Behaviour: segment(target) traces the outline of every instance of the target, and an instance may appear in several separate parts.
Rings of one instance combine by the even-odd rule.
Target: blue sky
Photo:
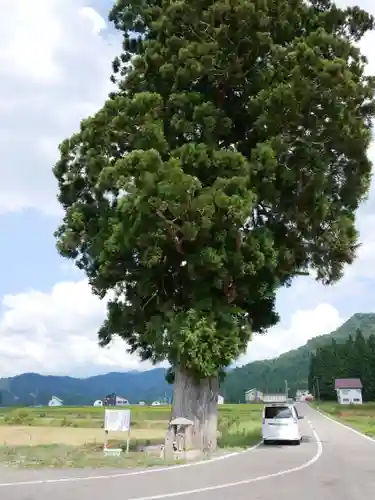
[[[84,277],[68,262],[57,256],[53,234],[62,215],[56,201],[56,185],[52,173],[59,142],[77,129],[80,119],[100,108],[110,88],[109,80],[111,60],[119,51],[120,41],[116,33],[105,23],[112,0],[40,0],[33,2],[22,0],[3,0],[0,5],[0,15],[3,27],[0,33],[0,145],[2,154],[0,192],[0,231],[2,244],[0,250],[0,377],[30,371],[83,376],[115,370],[146,369],[149,365],[140,365],[137,359],[126,354],[123,343],[118,341],[108,349],[98,349],[95,334],[105,312],[105,305],[92,296]],[[373,187],[369,200],[360,211],[358,220],[363,244],[356,262],[346,273],[341,283],[326,289],[309,278],[301,278],[289,289],[279,292],[278,307],[283,321],[266,336],[255,338],[240,362],[274,356],[304,343],[311,337],[331,331],[355,312],[374,311],[373,298],[375,283],[375,236],[372,230],[375,220],[375,191]],[[375,57],[370,49],[375,46],[375,38],[373,34],[361,43],[369,58],[369,72],[375,74]],[[370,10],[370,0],[358,0],[361,6]],[[373,148],[369,155],[375,157]]]

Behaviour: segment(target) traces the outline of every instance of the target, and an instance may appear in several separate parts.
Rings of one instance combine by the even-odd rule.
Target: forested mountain
[[[334,387],[334,382],[336,378],[360,378],[364,387],[362,392],[364,401],[370,401],[375,399],[375,336],[373,333],[366,339],[359,328],[355,335],[350,337],[343,343],[339,343],[334,338],[329,345],[318,348],[311,358],[309,376],[309,389],[318,398],[324,400],[331,400],[336,399]]]
[[[2,391],[2,405],[18,405],[47,404],[53,394],[62,399],[66,405],[82,405],[91,404],[97,399],[101,399],[110,393],[114,392],[118,395],[126,398],[134,404],[141,400],[148,402],[166,397],[170,398],[172,394],[172,386],[165,381],[165,369],[157,368],[143,372],[133,371],[122,373],[110,373],[82,379],[60,376],[45,376],[34,373],[28,373],[9,378],[6,384],[2,383],[2,388],[7,387],[8,391]]]
[[[308,380],[311,355],[318,347],[330,344],[333,339],[340,343],[344,343],[350,335],[355,335],[358,328],[362,331],[364,338],[368,338],[371,334],[375,334],[375,314],[369,314],[357,313],[336,330],[326,335],[315,337],[299,348],[288,352],[275,359],[254,362],[235,369],[228,374],[222,386],[222,392],[228,402],[235,402],[244,401],[244,394],[246,390],[255,387],[264,391],[282,391],[285,387],[285,380],[288,380],[291,395],[299,388],[308,388]]]

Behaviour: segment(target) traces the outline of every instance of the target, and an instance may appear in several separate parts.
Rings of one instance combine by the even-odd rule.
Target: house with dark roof
[[[335,379],[335,387],[337,398],[338,403],[343,404],[362,404],[362,388],[363,388],[361,380],[358,378],[349,378],[345,379]]]

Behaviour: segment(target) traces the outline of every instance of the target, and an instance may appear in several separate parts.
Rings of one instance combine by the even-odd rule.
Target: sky
[[[83,377],[111,371],[146,370],[151,366],[126,353],[125,345],[120,339],[104,350],[97,345],[97,331],[105,315],[106,304],[92,295],[84,276],[71,263],[58,255],[53,234],[61,219],[61,211],[56,200],[57,187],[51,170],[58,157],[58,144],[78,129],[80,120],[101,107],[110,89],[111,60],[120,50],[120,39],[106,20],[112,0],[0,0],[0,16],[2,27],[0,34],[0,149],[2,158],[0,169],[0,378],[30,371]],[[273,357],[304,344],[308,339],[334,330],[354,313],[375,311],[375,231],[375,182],[368,200],[360,209],[358,217],[362,245],[355,263],[347,269],[341,282],[331,287],[324,287],[307,277],[298,278],[291,287],[278,292],[277,307],[282,320],[264,336],[255,336],[238,363]],[[369,73],[375,74],[375,34],[370,34],[360,45],[369,60]],[[371,0],[357,0],[356,4],[375,14],[375,3]],[[368,153],[375,160],[375,144]],[[354,3],[339,1],[341,5]]]

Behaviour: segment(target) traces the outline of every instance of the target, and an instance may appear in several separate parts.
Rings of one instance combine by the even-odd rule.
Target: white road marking
[[[255,445],[245,450],[224,455],[210,459],[194,462],[159,468],[152,468],[144,470],[127,473],[121,473],[104,475],[88,476],[69,477],[50,479],[46,479],[25,481],[0,483],[0,487],[6,487],[27,486],[48,484],[61,483],[66,483],[97,480],[114,479],[118,478],[129,477],[147,474],[158,473],[177,470],[178,469],[203,465],[228,459],[237,456],[251,452],[258,448],[262,443],[261,441]]]
[[[313,427],[310,421],[308,421],[309,426],[311,427],[314,438],[317,444],[317,451],[313,458],[301,465],[290,469],[286,469],[278,472],[244,480],[235,482],[221,484],[213,486],[171,493],[142,497],[133,498],[128,500],[160,500],[164,499],[203,493],[218,490],[226,489],[238,486],[245,485],[266,480],[269,479],[286,475],[303,470],[311,466],[319,460],[323,452],[323,447],[320,439]]]
[[[329,416],[323,412],[317,409],[314,410],[321,415],[321,416],[330,421],[338,425],[367,440],[370,441],[375,444],[375,439],[362,433],[343,423],[338,421],[335,419]]]
[[[240,452],[236,452],[211,459],[193,463],[184,464],[156,469],[150,469],[128,473],[113,474],[81,477],[71,477],[52,479],[0,483],[0,487],[10,487],[68,483],[99,480],[122,478],[147,474],[164,472],[184,468],[202,465],[222,460],[250,452],[258,448],[261,444],[261,442],[256,445],[246,450]],[[313,458],[301,465],[290,469],[286,469],[278,472],[244,480],[235,482],[227,483],[201,488],[151,496],[134,498],[128,500],[158,500],[189,495],[230,488],[286,475],[303,470],[311,466],[318,461],[323,452],[323,447],[320,439],[313,427],[311,422],[307,421],[312,430],[313,436],[317,445],[317,451]]]

